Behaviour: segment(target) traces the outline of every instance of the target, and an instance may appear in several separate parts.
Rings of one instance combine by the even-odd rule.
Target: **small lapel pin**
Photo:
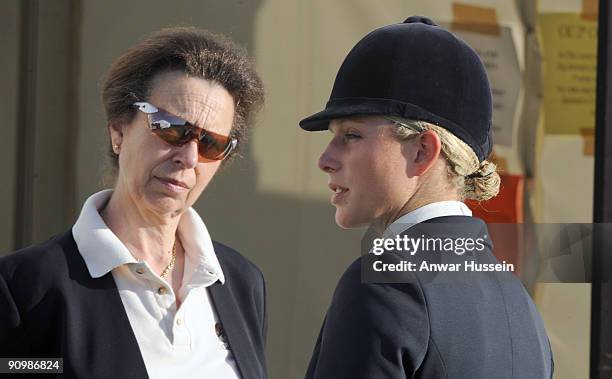
[[[215,325],[215,332],[223,346],[226,350],[230,350],[229,344],[226,335],[225,335],[223,326],[221,323],[217,322]]]

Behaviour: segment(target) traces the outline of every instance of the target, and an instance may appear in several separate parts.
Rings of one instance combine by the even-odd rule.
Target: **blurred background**
[[[218,174],[195,206],[214,238],[239,250],[263,270],[268,286],[269,327],[268,348],[270,378],[302,378],[334,288],[345,267],[358,256],[363,230],[343,231],[335,225],[326,176],[315,165],[329,138],[328,133],[306,133],[298,128],[298,120],[325,107],[339,65],[355,43],[374,28],[401,21],[413,14],[425,15],[457,33],[478,51],[488,70],[494,98],[495,161],[502,170],[502,192],[498,198],[485,204],[470,203],[477,215],[492,223],[591,223],[594,219],[595,122],[598,2],[586,0],[401,0],[248,0],[103,0],[3,0],[0,4],[0,84],[0,113],[3,119],[0,143],[0,169],[6,180],[0,191],[0,254],[44,240],[72,226],[86,197],[101,189],[108,139],[100,98],[100,83],[111,61],[150,32],[169,26],[196,26],[227,35],[250,52],[266,86],[266,104],[252,130],[243,158]],[[561,280],[538,280],[547,267],[529,271],[526,257],[509,248],[500,253],[518,265],[520,275],[543,316],[555,356],[555,378],[588,378],[594,340],[601,331],[591,326],[591,309],[600,309],[599,299],[593,304],[588,272],[570,284]],[[512,240],[527,238],[520,231]]]

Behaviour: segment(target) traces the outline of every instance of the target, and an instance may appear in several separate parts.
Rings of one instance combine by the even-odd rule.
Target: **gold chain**
[[[161,278],[165,278],[166,275],[173,269],[176,259],[176,242],[173,247],[172,252],[171,259],[169,263],[160,275]]]

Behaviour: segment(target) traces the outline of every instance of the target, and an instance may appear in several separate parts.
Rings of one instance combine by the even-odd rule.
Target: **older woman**
[[[310,131],[328,129],[332,134],[331,141],[319,159],[319,167],[328,175],[337,224],[344,228],[369,226],[393,246],[400,236],[423,241],[430,237],[451,236],[463,244],[467,238],[481,238],[482,248],[466,253],[459,245],[447,251],[440,246],[407,254],[404,247],[392,246],[386,255],[366,254],[349,267],[338,284],[318,339],[306,377],[319,379],[400,378],[549,378],[552,374],[552,356],[543,324],[533,303],[521,283],[508,271],[483,272],[469,267],[497,267],[483,221],[471,217],[471,211],[461,200],[465,198],[484,200],[497,194],[500,182],[494,165],[486,160],[491,151],[491,94],[484,67],[475,52],[457,37],[423,17],[411,17],[404,22],[377,29],[366,36],[351,50],[338,72],[331,96],[325,110],[301,121],[301,127]],[[451,263],[459,272],[431,273],[432,267],[450,267]],[[447,266],[430,266],[435,262],[444,262]],[[379,275],[385,267],[391,267],[385,275]]]
[[[263,98],[262,83],[243,51],[225,38],[195,28],[172,28],[157,32],[129,50],[114,62],[103,85],[103,98],[110,139],[110,155],[116,183],[113,189],[98,192],[87,199],[73,228],[42,244],[25,249],[0,260],[0,355],[6,357],[62,357],[64,377],[90,378],[152,377],[264,378],[266,374],[264,354],[266,326],[265,294],[263,277],[257,267],[232,249],[212,240],[203,221],[192,207],[224,161],[233,155]]]

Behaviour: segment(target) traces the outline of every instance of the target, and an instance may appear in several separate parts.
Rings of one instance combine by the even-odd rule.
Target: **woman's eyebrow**
[[[355,121],[357,120],[351,119],[347,119],[342,121],[334,123],[335,124],[330,123],[330,125],[327,129],[331,132],[334,133],[351,128],[351,127],[357,129],[357,130],[361,130],[362,123]]]
[[[354,118],[350,118],[347,120],[355,124],[362,125],[366,124],[367,122],[367,120],[360,117],[356,117]]]
[[[334,123],[333,125],[330,121],[330,123],[327,130],[331,133],[333,134],[338,133],[336,132],[342,128],[342,127],[343,126],[338,123]]]

